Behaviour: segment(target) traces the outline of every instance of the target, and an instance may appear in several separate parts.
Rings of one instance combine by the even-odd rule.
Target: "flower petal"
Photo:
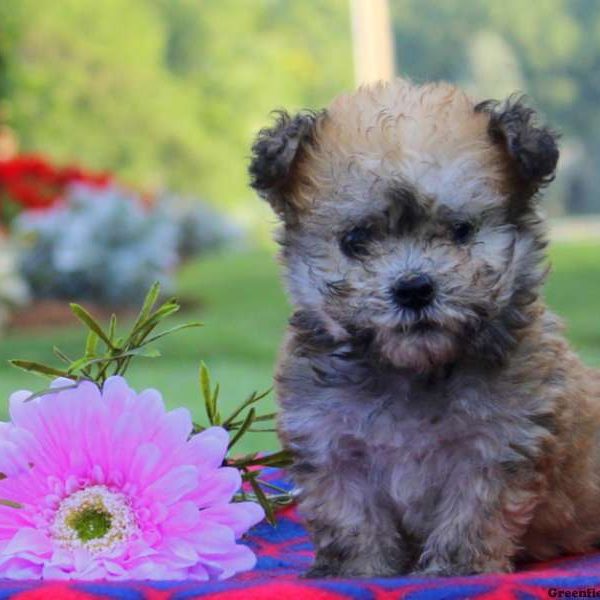
[[[160,447],[167,447],[174,446],[186,442],[192,432],[193,426],[190,411],[185,408],[178,408],[166,414],[162,420],[159,428],[153,437],[153,441]]]
[[[31,552],[39,555],[51,551],[52,545],[48,537],[39,530],[27,527],[20,528],[1,553],[5,555],[13,555],[24,552]]]
[[[195,503],[191,502],[181,502],[172,506],[169,515],[162,524],[162,529],[171,533],[176,532],[186,532],[197,525],[201,518],[200,511]]]
[[[231,529],[222,525],[215,523],[201,520],[199,524],[186,536],[194,545],[197,552],[202,555],[206,555],[227,554],[235,545],[235,537]]]
[[[222,466],[229,440],[229,434],[221,427],[212,427],[190,438],[192,426],[191,416],[187,408],[166,412],[161,396],[154,390],[147,390],[138,395],[121,376],[107,379],[102,391],[92,382],[82,382],[74,386],[70,380],[55,380],[52,392],[27,402],[28,392],[14,393],[11,399],[12,423],[0,423],[0,471],[10,476],[0,481],[0,497],[20,502],[23,508],[17,510],[0,506],[0,577],[63,579],[194,579],[223,578],[255,564],[251,550],[236,544],[236,539],[264,516],[261,508],[252,503],[228,504],[242,482],[237,469]],[[75,496],[92,486],[111,493],[116,501],[125,501],[134,523],[129,538],[96,554],[83,547],[71,551],[50,537],[59,510],[69,511]]]
[[[211,427],[192,437],[187,444],[188,455],[191,462],[203,470],[208,470],[215,469],[221,466],[227,451],[229,440],[229,434],[223,427]]]
[[[228,578],[239,572],[252,569],[256,565],[257,559],[255,555],[250,548],[242,544],[236,544],[234,548],[229,551],[226,556],[220,555],[214,556],[206,555],[201,557],[202,564],[216,575],[219,580],[223,580]]]
[[[199,484],[193,493],[192,498],[198,503],[199,507],[204,508],[217,504],[221,505],[230,501],[233,495],[241,487],[241,477],[237,469],[230,467],[224,467],[208,473],[201,477]]]
[[[198,473],[196,467],[189,465],[183,465],[172,470],[146,488],[144,495],[158,501],[167,504],[172,504],[180,500],[184,495],[194,491],[197,487]]]
[[[231,528],[237,538],[247,532],[250,528],[263,520],[265,516],[264,509],[258,504],[254,502],[237,502],[203,509],[200,514],[202,519],[207,519]]]
[[[5,579],[16,580],[39,579],[42,571],[42,564],[30,560],[24,557],[17,557],[13,556],[0,559],[0,569]]]

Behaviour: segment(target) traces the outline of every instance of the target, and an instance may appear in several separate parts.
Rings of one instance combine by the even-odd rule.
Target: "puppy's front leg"
[[[510,572],[513,567],[512,561],[517,549],[516,541],[525,530],[531,519],[536,505],[537,496],[532,478],[523,474],[514,474],[509,479],[506,472],[500,466],[496,469],[483,466],[478,473],[458,473],[452,477],[444,492],[436,513],[435,528],[427,539],[414,574],[434,576],[453,576],[492,572]]]
[[[341,522],[336,509],[332,506],[331,513],[327,515],[327,511],[321,510],[318,519],[309,519],[309,525],[311,530],[316,553],[315,562],[305,576],[310,577],[326,577],[330,576],[353,577],[383,577],[396,575],[408,572],[410,565],[410,554],[408,545],[393,523],[389,522],[387,527],[383,527],[383,520],[381,516],[373,519],[363,512],[359,511],[355,512],[352,521]]]
[[[337,463],[337,469],[327,468],[311,473],[309,477],[296,477],[301,487],[300,509],[307,519],[316,551],[316,561],[306,576],[311,577],[340,576],[357,577],[390,576],[408,572],[412,566],[414,554],[409,539],[404,536],[390,503],[381,497],[381,489],[373,485],[355,465],[354,472]]]
[[[402,550],[402,541],[400,537],[388,531],[384,532],[371,527],[367,523],[358,524],[354,527],[341,527],[337,524],[333,525],[317,521],[311,523],[316,553],[315,562],[306,574],[306,577],[387,577],[407,572]]]

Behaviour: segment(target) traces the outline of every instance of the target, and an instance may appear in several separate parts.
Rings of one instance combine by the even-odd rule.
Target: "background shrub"
[[[108,305],[126,305],[138,303],[152,283],[159,280],[166,291],[171,287],[171,273],[178,261],[176,223],[164,213],[160,206],[152,209],[144,205],[137,196],[117,187],[96,190],[85,186],[73,186],[69,191],[63,204],[56,209],[42,213],[30,212],[22,213],[15,222],[14,229],[23,246],[20,261],[20,269],[36,298],[85,299]]]

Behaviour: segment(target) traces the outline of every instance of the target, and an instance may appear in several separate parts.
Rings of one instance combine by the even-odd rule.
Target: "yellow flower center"
[[[67,524],[76,531],[79,539],[85,542],[95,539],[104,537],[110,529],[112,520],[110,513],[100,504],[96,506],[83,507],[80,509],[72,512],[67,519]]]
[[[83,489],[70,495],[62,501],[56,513],[54,521],[51,526],[51,534],[62,545],[70,549],[84,548],[94,554],[110,551],[131,537],[138,529],[134,513],[126,496],[110,490],[104,486],[98,485]]]

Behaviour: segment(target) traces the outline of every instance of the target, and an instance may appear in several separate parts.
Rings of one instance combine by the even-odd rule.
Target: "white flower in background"
[[[28,289],[24,281],[18,273],[16,263],[16,253],[14,248],[10,243],[8,239],[0,236],[0,328],[4,325],[10,314],[13,309],[26,303],[29,297]]]
[[[144,206],[138,196],[117,187],[98,190],[78,184],[70,189],[64,203],[53,210],[40,213],[31,212],[23,213],[16,219],[14,229],[23,242],[24,248],[20,260],[21,271],[31,287],[33,295],[40,298],[85,299],[108,305],[129,305],[137,303],[154,281],[158,281],[167,292],[171,286],[171,275],[178,262],[177,247],[177,228],[165,211]]]
[[[165,199],[150,206],[143,203],[139,195],[115,186],[99,190],[83,185],[70,187],[64,202],[55,209],[43,212],[24,212],[15,221],[14,230],[24,245],[19,266],[35,297],[86,300],[107,305],[135,305],[154,281],[159,281],[164,290],[170,290],[172,273],[181,260],[227,244],[241,233],[228,219],[199,201],[182,203]]]

